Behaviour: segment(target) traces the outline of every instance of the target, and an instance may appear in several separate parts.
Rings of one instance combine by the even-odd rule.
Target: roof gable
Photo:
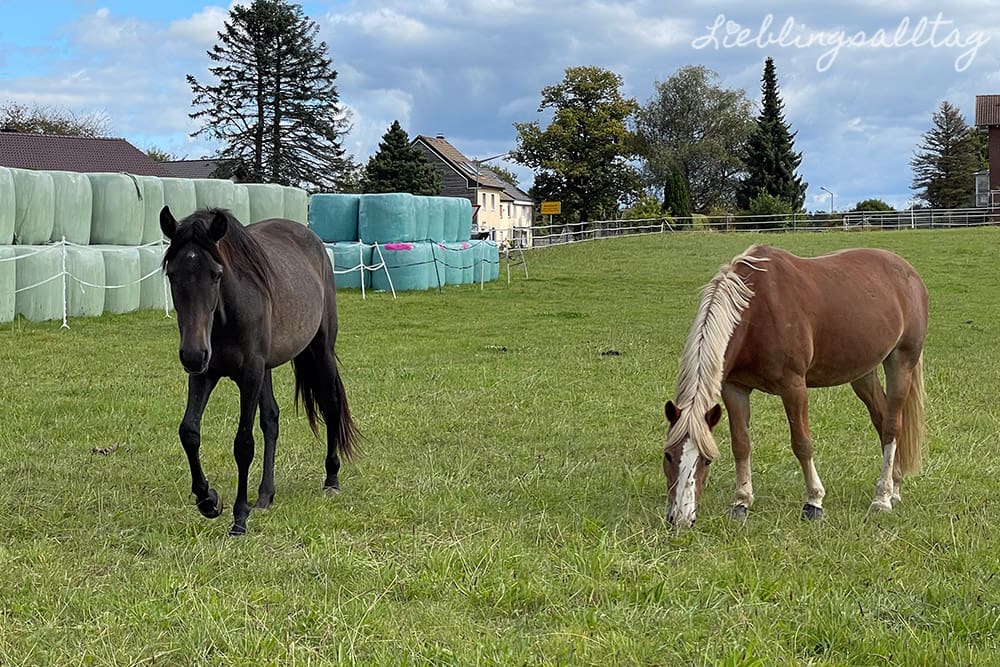
[[[37,170],[88,172],[125,172],[138,175],[163,176],[169,175],[160,164],[122,138],[93,138],[0,131],[0,166]]]
[[[505,183],[501,181],[485,166],[480,166],[477,171],[475,162],[465,156],[440,135],[433,137],[419,134],[411,143],[421,142],[457,172],[467,179],[474,185],[478,179],[478,186],[493,188],[501,190],[505,190]]]

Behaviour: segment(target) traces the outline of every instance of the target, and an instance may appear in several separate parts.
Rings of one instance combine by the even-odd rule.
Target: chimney
[[[438,133],[435,138],[440,139],[445,139],[445,135],[442,133]]]

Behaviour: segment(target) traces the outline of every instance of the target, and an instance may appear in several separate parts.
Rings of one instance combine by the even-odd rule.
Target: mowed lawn
[[[187,385],[176,356],[176,322],[156,312],[55,323],[0,324],[0,665],[283,665],[360,664],[410,665],[627,664],[649,665],[963,665],[995,662],[1000,638],[1000,481],[1000,350],[1000,273],[997,268],[1000,229],[860,233],[654,235],[535,250],[527,254],[530,279],[514,266],[512,283],[446,287],[443,293],[340,294],[341,332],[337,348],[353,414],[364,434],[366,455],[343,469],[340,497],[322,495],[324,449],[293,409],[291,369],[276,370],[276,392],[282,410],[274,507],[251,515],[247,537],[228,537],[236,474],[231,452],[238,401],[231,382],[220,385],[203,419],[205,471],[228,505],[222,519],[204,520],[193,506],[188,468],[177,436]],[[681,532],[664,525],[663,402],[672,396],[680,354],[701,290],[721,264],[757,241],[809,255],[851,246],[883,246],[905,255],[924,276],[931,294],[931,326],[925,353],[929,454],[922,472],[904,485],[903,502],[891,516],[867,513],[882,458],[865,410],[848,387],[812,391],[811,421],[819,472],[827,488],[826,518],[814,524],[799,521],[803,487],[778,398],[754,393],[752,425],[755,504],[745,527],[726,520],[734,478],[726,424],[716,430],[724,456],[713,465],[695,528]],[[260,475],[260,436],[251,497]]]

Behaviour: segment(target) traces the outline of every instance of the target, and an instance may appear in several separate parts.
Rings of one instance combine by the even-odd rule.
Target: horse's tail
[[[905,476],[918,472],[926,449],[925,445],[926,435],[924,413],[925,394],[923,376],[922,353],[912,371],[910,389],[902,407],[902,426],[897,436],[897,448],[896,452],[899,462],[901,471]]]
[[[335,430],[330,434],[339,454],[348,461],[361,452],[359,447],[360,433],[353,421],[349,409],[345,391],[335,356],[331,355],[334,372],[332,387],[329,386],[329,379],[322,371],[325,366],[311,354],[304,352],[294,358],[292,362],[295,378],[295,404],[297,409],[300,402],[304,407],[310,427],[316,437],[319,437],[317,422],[322,421],[326,423],[327,429],[331,428],[329,417],[336,417]],[[318,404],[317,392],[321,395],[328,394],[329,406],[325,409]]]

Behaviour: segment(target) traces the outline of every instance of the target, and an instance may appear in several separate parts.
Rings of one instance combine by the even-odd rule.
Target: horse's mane
[[[256,286],[270,298],[273,298],[272,284],[275,272],[272,264],[260,243],[249,234],[241,223],[227,209],[210,208],[199,210],[186,217],[179,223],[173,238],[164,255],[163,262],[164,267],[175,257],[183,246],[189,243],[193,243],[205,250],[228,271],[251,280]],[[218,243],[213,242],[209,233],[211,223],[216,214],[221,214],[227,218],[227,231]]]
[[[761,246],[753,245],[721,268],[703,290],[697,313],[683,351],[676,389],[677,405],[680,409],[680,419],[685,423],[679,428],[672,428],[666,444],[668,448],[686,433],[692,437],[703,456],[710,460],[717,459],[719,452],[704,417],[716,402],[721,389],[724,358],[731,337],[754,293],[750,286],[735,270],[741,264],[758,271],[766,270],[756,265],[769,260],[755,255]]]

